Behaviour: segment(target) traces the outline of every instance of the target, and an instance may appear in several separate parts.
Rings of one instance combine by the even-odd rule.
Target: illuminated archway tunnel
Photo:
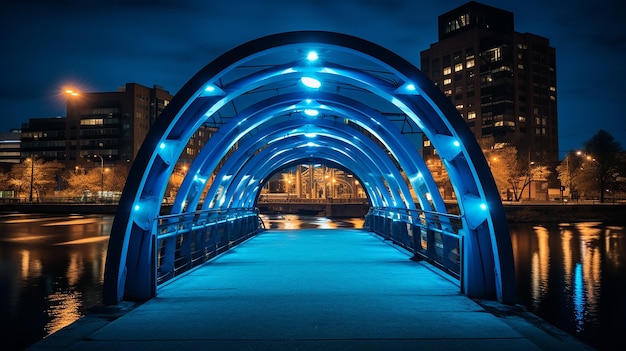
[[[152,297],[155,226],[169,179],[190,138],[202,127],[214,127],[215,131],[190,166],[178,190],[172,209],[172,214],[182,214],[191,209],[242,209],[254,207],[262,187],[277,170],[300,164],[321,162],[350,171],[362,185],[372,208],[418,209],[446,214],[446,207],[433,177],[416,147],[424,135],[437,152],[447,171],[459,205],[463,227],[464,272],[461,284],[467,295],[481,297],[495,295],[500,302],[513,303],[515,298],[513,257],[507,222],[493,178],[476,140],[455,108],[437,87],[413,65],[387,49],[360,38],[332,32],[302,31],[270,35],[243,44],[215,59],[187,82],[158,119],[143,144],[130,171],[112,227],[105,270],[104,299],[106,304]]]

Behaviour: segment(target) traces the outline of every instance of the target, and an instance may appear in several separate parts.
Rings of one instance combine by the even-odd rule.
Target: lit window
[[[474,67],[475,63],[474,64],[474,59],[468,59],[466,62],[466,68],[469,68]]]
[[[457,110],[462,110],[464,107],[464,105],[462,104],[458,104],[455,106]]]
[[[452,90],[450,89],[446,90],[445,89],[444,94],[447,96],[451,96],[452,94]]]
[[[474,111],[469,111],[467,116],[468,120],[473,119],[477,118],[476,117],[476,112]]]
[[[484,56],[485,56],[492,62],[500,61],[502,58],[502,54],[500,46],[495,48],[493,48],[484,52]]]
[[[463,64],[461,63],[457,63],[454,68],[455,72],[461,71],[463,68]]]
[[[520,63],[518,63],[517,68],[523,70],[524,69],[524,65]]]
[[[428,147],[432,145],[431,144],[430,140],[424,140],[423,145],[424,147]]]
[[[451,74],[451,67],[444,67],[443,70],[443,74],[446,75]]]
[[[447,85],[451,84],[451,78],[448,78],[444,79],[443,83],[445,84],[443,85]]]
[[[520,116],[522,115],[518,116],[518,121],[521,122],[526,122],[526,117],[524,116]]]
[[[103,119],[84,119],[80,121],[80,125],[85,125],[83,126],[92,125],[103,125]]]

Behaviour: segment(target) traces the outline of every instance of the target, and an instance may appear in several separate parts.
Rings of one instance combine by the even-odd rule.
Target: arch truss
[[[363,39],[333,32],[301,31],[272,35],[248,42],[220,56],[192,77],[176,95],[151,129],[133,164],[113,223],[106,263],[104,300],[107,304],[153,297],[154,277],[153,272],[156,222],[169,180],[190,139],[198,132],[213,133],[189,167],[174,200],[171,214],[185,214],[189,209],[216,210],[253,208],[263,186],[272,174],[283,168],[299,164],[324,163],[350,171],[363,187],[373,209],[390,208],[448,213],[432,174],[419,153],[423,136],[435,148],[449,176],[460,210],[462,225],[462,289],[467,295],[479,297],[496,296],[501,302],[514,303],[514,268],[508,226],[495,183],[475,138],[448,99],[421,71],[393,52]]]

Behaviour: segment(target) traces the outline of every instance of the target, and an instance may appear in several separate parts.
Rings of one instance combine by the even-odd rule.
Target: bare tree
[[[575,178],[577,185],[587,192],[597,192],[599,197],[600,202],[605,202],[605,197],[607,192],[614,192],[620,189],[623,169],[621,153],[623,153],[621,146],[610,133],[604,130],[599,130],[597,133],[584,143],[583,152],[580,156],[583,157],[579,171],[575,174]]]

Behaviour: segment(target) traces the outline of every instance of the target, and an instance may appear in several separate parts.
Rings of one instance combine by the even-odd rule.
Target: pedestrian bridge
[[[413,253],[370,231],[357,229],[362,223],[336,223],[332,230],[326,221],[298,223],[293,230],[289,218],[268,221],[269,228],[197,268],[159,286],[157,298],[141,303],[124,302],[90,314],[32,346],[29,350],[146,350],[150,349],[223,350],[511,350],[517,351],[562,350],[574,351],[591,349],[571,336],[516,308],[491,301],[471,299],[460,293],[458,280],[426,263],[409,260]]]
[[[112,227],[105,270],[104,304],[116,304],[123,300],[135,301],[146,300],[156,296],[160,285],[183,272],[190,270],[265,229],[255,209],[260,190],[272,175],[285,168],[303,164],[321,163],[353,174],[365,190],[370,208],[365,220],[365,229],[392,241],[412,253],[415,259],[428,262],[458,280],[461,292],[467,296],[494,299],[504,303],[515,303],[513,256],[506,217],[492,175],[474,136],[449,100],[425,75],[409,62],[381,46],[359,38],[333,32],[301,31],[276,34],[247,42],[218,57],[192,77],[176,95],[155,123],[140,149],[130,171]],[[161,214],[162,199],[172,190],[168,185],[182,154],[193,136],[211,132],[211,137],[189,167],[176,193],[171,213]],[[434,176],[420,155],[423,141],[434,147],[446,171],[458,202],[459,213],[448,213]],[[330,250],[334,244],[331,240],[327,244]]]

